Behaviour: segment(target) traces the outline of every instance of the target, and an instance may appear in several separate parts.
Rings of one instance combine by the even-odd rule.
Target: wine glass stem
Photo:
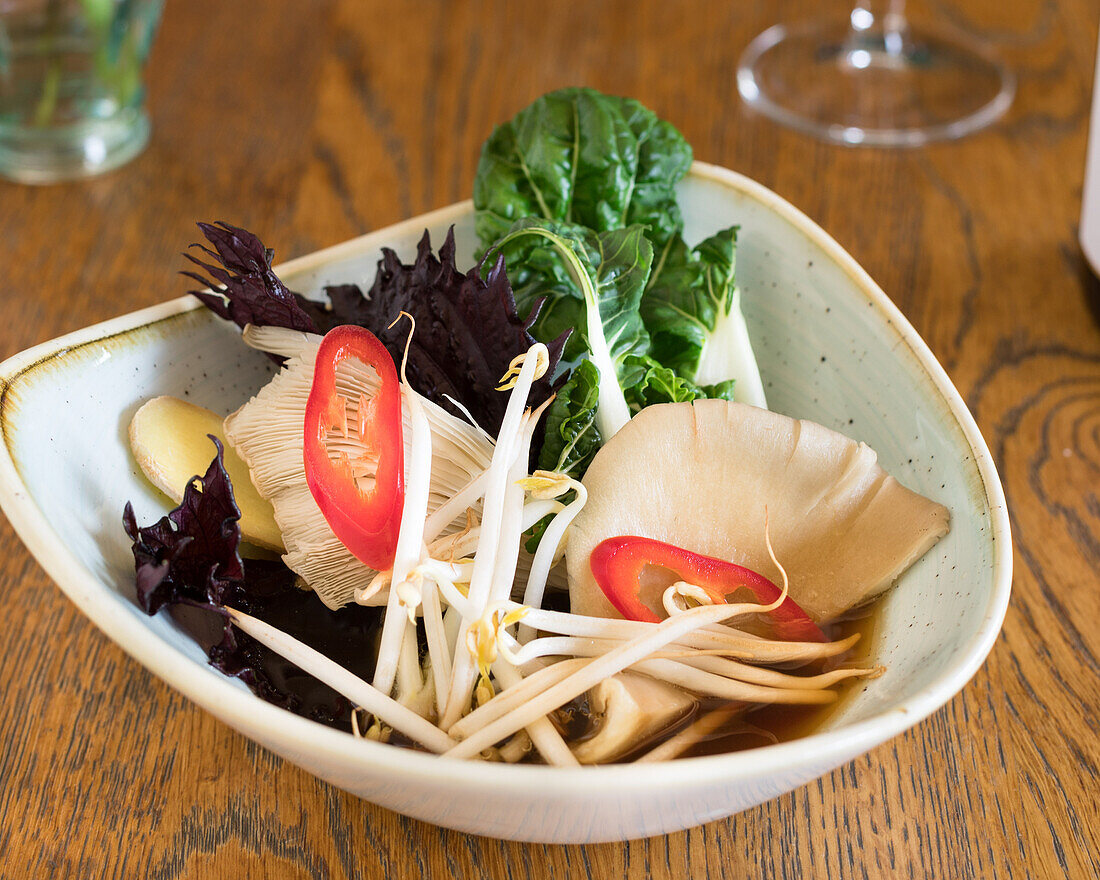
[[[907,23],[904,12],[905,0],[855,0],[850,17],[850,26],[846,46],[846,53],[849,63],[856,67],[868,66],[865,60],[867,51],[884,54],[887,59],[880,59],[880,63],[893,59],[901,60],[906,42]]]

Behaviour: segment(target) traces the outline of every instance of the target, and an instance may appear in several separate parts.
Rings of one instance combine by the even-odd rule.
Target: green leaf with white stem
[[[639,313],[639,303],[652,264],[652,247],[640,226],[597,233],[580,226],[548,223],[531,217],[520,221],[485,256],[493,260],[497,251],[504,254],[507,267],[519,266],[516,294],[519,301],[532,301],[546,296],[543,314],[531,330],[538,339],[557,326],[581,328],[582,349],[573,356],[586,354],[599,374],[597,425],[603,437],[609,438],[629,419],[630,413],[618,380],[618,370],[630,353],[645,353],[650,343]]]
[[[740,307],[740,294],[735,282],[736,226],[715,234],[691,250],[679,235],[673,239],[659,256],[641,303],[641,314],[651,338],[650,356],[700,386],[736,381],[735,400],[766,408],[763,388]]]
[[[604,441],[596,423],[599,389],[599,373],[590,360],[583,360],[574,368],[565,384],[560,388],[547,411],[543,444],[540,452],[539,469],[568,475],[580,480]],[[525,546],[529,553],[534,554],[552,517],[545,517],[529,530]]]
[[[589,340],[588,309],[583,280],[587,277],[595,291],[601,320],[601,332],[615,361],[620,362],[629,353],[646,353],[650,342],[638,311],[652,262],[652,248],[641,226],[599,233],[582,226],[544,221],[531,217],[519,221],[487,252],[486,261],[501,253],[505,256],[506,270],[519,306],[528,305],[532,311],[541,299],[543,305],[529,331],[540,341],[551,333],[553,339],[572,329],[562,359],[576,362],[594,348]]]

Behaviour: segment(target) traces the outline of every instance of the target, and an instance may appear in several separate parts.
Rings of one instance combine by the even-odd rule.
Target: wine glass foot
[[[991,124],[1008,109],[1015,94],[1015,75],[980,43],[912,27],[900,19],[891,27],[859,31],[854,18],[773,26],[753,40],[740,58],[737,74],[738,90],[747,104],[775,121],[825,140],[848,145],[889,146],[918,146],[932,141],[956,139]]]

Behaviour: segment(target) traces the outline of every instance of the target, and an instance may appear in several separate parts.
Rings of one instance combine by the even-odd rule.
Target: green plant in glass
[[[118,166],[137,155],[149,140],[149,122],[145,110],[143,73],[159,20],[164,0],[17,0],[0,14],[0,173],[25,182],[48,182],[98,173]]]

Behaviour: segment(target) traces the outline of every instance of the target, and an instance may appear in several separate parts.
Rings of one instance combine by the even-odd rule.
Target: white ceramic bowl
[[[643,772],[628,765],[572,769],[461,762],[365,742],[275,708],[206,665],[203,653],[164,614],[150,619],[133,603],[133,561],[120,519],[124,502],[133,500],[139,522],[152,521],[167,504],[142,478],[127,452],[125,428],[138,405],[150,396],[173,393],[226,413],[246,400],[271,375],[270,363],[238,342],[237,331],[186,297],[97,325],[25,351],[0,365],[3,452],[0,456],[0,502],[10,521],[50,576],[105,633],[151,671],[240,732],[336,786],[401,813],[464,831],[519,840],[578,843],[632,838],[673,831],[733,814],[802,785],[916,724],[956,694],[982,664],[1001,626],[1010,593],[1011,551],[1003,493],[990,454],[961,398],[923,341],[868,275],[821,229],[773,193],[735,173],[697,163],[680,190],[689,242],[736,221],[742,225],[737,269],[749,325],[772,409],[823,423],[871,444],[888,470],[908,485],[950,507],[952,531],[906,574],[885,600],[873,655],[888,671],[848,701],[819,732],[800,740],[747,752],[647,766]],[[315,295],[325,283],[371,280],[382,245],[409,257],[425,226],[439,243],[448,225],[455,224],[460,255],[470,258],[474,244],[471,204],[462,203],[284,264],[279,272],[292,288]]]

